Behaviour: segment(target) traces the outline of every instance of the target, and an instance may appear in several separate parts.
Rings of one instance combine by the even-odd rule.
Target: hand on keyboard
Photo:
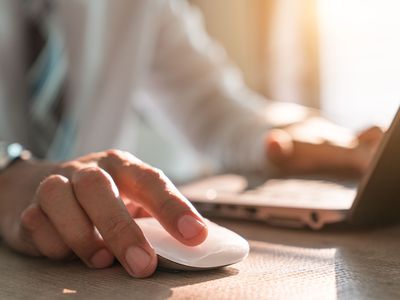
[[[333,171],[363,174],[367,169],[372,158],[383,135],[384,131],[377,127],[373,127],[366,130],[357,136],[353,135],[347,130],[320,117],[313,117],[282,129],[274,129],[269,132],[266,139],[266,148],[268,159],[284,172],[298,174],[325,171]]]

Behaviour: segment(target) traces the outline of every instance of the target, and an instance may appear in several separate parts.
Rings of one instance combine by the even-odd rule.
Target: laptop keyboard
[[[276,179],[271,179],[267,180],[260,177],[251,178],[237,175],[222,175],[209,178],[181,187],[181,191],[190,199],[196,202],[244,205],[266,206],[289,207],[321,209],[349,209],[354,201],[356,194],[356,183],[347,181],[322,180],[311,177]]]
[[[350,208],[355,197],[356,193],[356,186],[351,186],[347,183],[342,183],[320,180],[298,179],[272,179],[267,181],[263,184],[253,189],[242,192],[239,197],[248,204],[253,205],[264,205],[283,206],[307,208],[346,209]]]

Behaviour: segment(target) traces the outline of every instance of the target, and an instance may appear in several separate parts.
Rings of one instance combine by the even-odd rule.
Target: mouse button
[[[209,228],[209,233],[206,239],[202,244],[193,247],[184,245],[168,234],[164,228],[154,219],[145,218],[147,219],[138,219],[137,222],[146,237],[158,255],[179,264],[199,268],[214,268],[223,266],[238,262],[245,258],[248,254],[249,248],[247,241],[235,233],[208,220],[206,222]]]
[[[212,223],[210,227],[212,228],[210,231],[211,233],[205,242],[201,246],[206,249],[206,255],[198,258],[196,262],[196,266],[201,267],[206,267],[220,265],[227,265],[235,263],[240,261],[244,259],[248,255],[249,251],[249,245],[247,241],[243,238],[235,233],[226,228],[220,226],[216,224]]]
[[[206,255],[206,248],[197,246],[193,247],[187,246],[181,243],[169,234],[155,219],[151,218],[144,218],[142,219],[136,219],[137,223],[143,232],[150,244],[155,250],[157,254],[171,260],[184,262],[187,261],[191,261],[199,257]]]
[[[173,260],[182,264],[198,268],[214,268],[229,265],[243,260],[249,254],[249,246],[247,241],[235,233],[227,229],[207,220],[207,224],[209,225],[209,234],[206,240],[200,245],[193,247],[184,246],[182,253],[177,249],[179,251],[172,253],[168,253],[171,257],[175,256]]]
[[[182,244],[173,238],[165,237],[164,239],[149,241],[154,248],[157,254],[165,258],[181,264],[190,265],[199,259],[208,255],[207,248],[197,246],[195,247],[190,247]]]

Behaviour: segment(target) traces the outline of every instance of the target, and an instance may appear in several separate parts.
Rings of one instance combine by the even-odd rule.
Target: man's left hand
[[[362,174],[366,171],[375,153],[385,131],[378,127],[372,127],[362,132],[358,135],[353,134],[344,128],[334,124],[321,117],[315,116],[298,123],[279,129],[273,129],[267,134],[266,141],[266,152],[268,159],[282,171],[291,174],[308,173],[324,171],[355,173]]]

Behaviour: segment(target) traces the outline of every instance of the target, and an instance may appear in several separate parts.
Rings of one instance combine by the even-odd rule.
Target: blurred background
[[[248,85],[271,100],[294,102],[321,109],[326,116],[342,125],[358,130],[373,124],[388,126],[400,103],[400,1],[395,0],[219,0],[190,0],[190,3],[198,7],[203,14],[206,28],[210,35],[223,45],[232,61],[239,66]],[[164,158],[150,155],[150,148],[137,149],[138,156],[164,169],[173,177],[187,176],[196,171],[195,163],[196,159],[187,148],[162,145],[166,153]],[[143,131],[146,139],[151,141],[150,129]],[[158,144],[162,133],[152,132],[159,137],[152,140]]]
[[[273,100],[296,102],[320,108],[339,122],[355,129],[374,123],[387,125],[400,102],[400,1],[391,0],[219,0],[190,0],[203,11],[208,32],[224,46],[232,59],[243,71],[246,82],[253,88]]]

